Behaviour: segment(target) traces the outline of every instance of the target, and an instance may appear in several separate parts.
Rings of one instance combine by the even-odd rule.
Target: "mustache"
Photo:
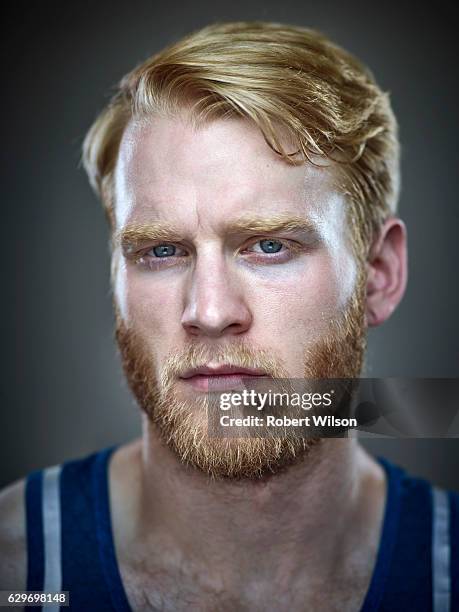
[[[238,340],[219,345],[211,345],[199,342],[189,342],[184,347],[173,350],[163,359],[158,378],[163,384],[179,377],[188,370],[205,366],[211,363],[215,365],[226,365],[235,367],[260,369],[273,378],[288,378],[288,372],[282,360],[272,356],[276,353],[273,349],[255,348],[248,345],[246,341]],[[115,336],[127,369],[150,371],[156,361],[153,357],[146,341],[133,329],[125,325],[117,310],[115,310],[116,316]]]
[[[223,346],[215,347],[193,344],[181,351],[177,351],[167,357],[163,365],[160,377],[163,383],[170,383],[172,379],[179,377],[188,370],[205,366],[211,363],[215,365],[224,365],[242,368],[252,368],[261,369],[274,378],[288,378],[288,373],[280,358],[273,359],[271,350],[261,349],[253,349],[245,343],[238,342]]]

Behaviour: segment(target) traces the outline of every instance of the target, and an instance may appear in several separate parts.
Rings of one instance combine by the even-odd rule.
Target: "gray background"
[[[109,277],[108,234],[103,215],[78,165],[81,143],[87,128],[108,99],[112,87],[126,71],[171,40],[215,20],[265,19],[318,28],[368,63],[383,88],[389,90],[400,123],[403,152],[403,186],[400,212],[409,227],[410,277],[405,300],[389,322],[370,334],[368,376],[457,377],[459,362],[457,259],[458,211],[456,181],[458,153],[456,62],[456,26],[451,2],[436,2],[434,9],[425,14],[419,4],[323,1],[317,2],[273,1],[195,2],[65,2],[17,3],[4,22],[2,92],[4,133],[2,148],[2,322],[0,485],[36,469],[135,437],[139,431],[138,411],[123,382],[113,340]],[[365,443],[373,450],[442,485],[459,489],[459,440],[375,440]]]

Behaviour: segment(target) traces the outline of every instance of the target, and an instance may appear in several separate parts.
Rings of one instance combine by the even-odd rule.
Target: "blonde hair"
[[[369,70],[350,54],[333,43],[319,32],[300,27],[264,22],[237,22],[211,25],[191,34],[149,58],[122,79],[114,96],[89,130],[83,144],[83,163],[92,186],[102,201],[110,222],[113,227],[114,173],[121,139],[126,126],[131,119],[157,114],[173,114],[187,107],[197,122],[234,116],[250,119],[259,127],[268,145],[289,163],[314,163],[321,158],[329,159],[337,170],[340,187],[348,196],[351,203],[349,217],[354,233],[354,246],[361,257],[385,219],[395,212],[399,191],[399,146],[396,121],[387,94],[379,88]],[[295,149],[287,151],[283,145],[285,129]]]

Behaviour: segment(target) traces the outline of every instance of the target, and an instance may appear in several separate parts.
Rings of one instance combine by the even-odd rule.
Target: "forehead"
[[[115,175],[116,204],[115,209],[116,226],[120,228],[130,222],[144,222],[154,218],[189,223],[193,219],[205,226],[214,227],[223,219],[235,218],[245,213],[303,215],[318,223],[331,215],[343,216],[344,198],[335,190],[333,167],[317,167],[309,163],[296,166],[287,163],[268,146],[257,126],[248,120],[236,118],[214,120],[199,126],[193,125],[183,114],[173,118],[154,117],[129,123],[122,138]]]

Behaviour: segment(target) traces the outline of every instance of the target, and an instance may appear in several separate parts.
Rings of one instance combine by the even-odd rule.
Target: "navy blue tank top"
[[[62,609],[89,612],[127,612],[131,610],[122,582],[117,562],[111,522],[108,483],[108,463],[115,446],[83,458],[70,461],[58,466],[31,473],[26,482],[26,506],[28,561],[27,590],[54,590],[69,591],[70,606]],[[388,490],[381,538],[373,575],[361,610],[355,612],[440,612],[459,611],[459,494],[434,488],[427,481],[407,475],[403,469],[378,456],[387,476]]]

